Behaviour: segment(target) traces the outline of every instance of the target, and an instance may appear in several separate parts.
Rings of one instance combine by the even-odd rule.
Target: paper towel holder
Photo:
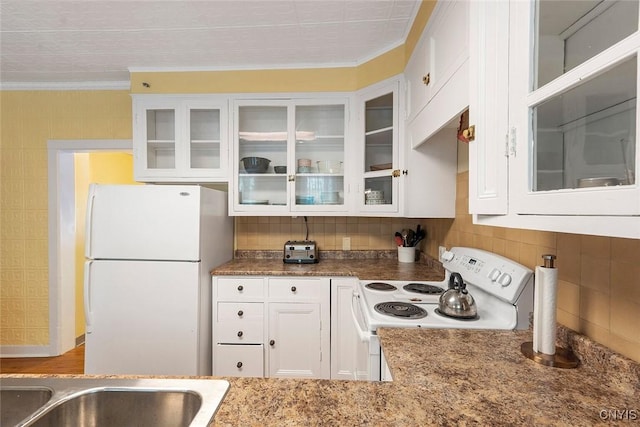
[[[556,346],[554,354],[547,354],[538,352],[534,350],[532,341],[528,342],[524,342],[521,346],[521,351],[525,357],[545,366],[567,369],[577,368],[579,360],[571,350]],[[542,255],[544,267],[547,268],[555,268],[554,265],[555,255],[547,254]]]

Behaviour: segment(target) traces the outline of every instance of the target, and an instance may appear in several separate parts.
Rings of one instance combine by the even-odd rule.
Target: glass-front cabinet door
[[[512,137],[518,144],[511,149],[515,152],[515,167],[509,170],[515,184],[516,209],[518,213],[533,214],[630,215],[640,213],[640,197],[637,183],[638,163],[637,95],[638,91],[638,57],[640,46],[638,1],[576,1],[564,2],[543,0],[528,2],[510,2],[519,24],[513,39],[516,43],[511,52],[511,104],[518,108],[512,108]]]
[[[345,212],[345,135],[347,127],[347,101],[342,99],[336,102],[329,100],[238,100],[235,107],[235,136],[237,141],[234,166],[236,181],[233,203],[235,214],[263,214],[285,215],[294,212],[306,213],[323,212]]]
[[[319,105],[315,104],[295,105],[295,139],[293,163],[295,178],[295,195],[292,201],[295,211],[306,210],[311,206],[317,209],[332,211],[337,210],[344,210],[345,202],[345,142],[346,120],[345,103]]]
[[[178,180],[184,182],[213,182],[226,181],[228,177],[227,168],[228,160],[226,100],[205,100],[152,95],[134,98],[134,172],[136,180],[147,182],[165,182]]]
[[[362,109],[362,128],[363,141],[358,175],[360,182],[358,186],[358,204],[360,212],[396,212],[398,208],[398,199],[399,179],[402,173],[398,168],[398,106],[397,83],[374,89],[361,95],[359,105]]]

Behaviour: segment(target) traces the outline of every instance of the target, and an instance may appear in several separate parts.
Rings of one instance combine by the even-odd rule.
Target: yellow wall
[[[49,341],[48,327],[48,218],[47,139],[130,139],[132,135],[131,99],[128,91],[2,91],[0,95],[0,229],[0,344],[5,345],[47,345]]]
[[[83,301],[83,290],[85,226],[88,187],[90,183],[109,184],[137,184],[133,179],[133,157],[130,153],[107,152],[95,152],[93,153],[79,153],[74,155],[75,179],[76,245],[75,263],[76,269],[75,303],[76,309],[76,338],[85,333]]]

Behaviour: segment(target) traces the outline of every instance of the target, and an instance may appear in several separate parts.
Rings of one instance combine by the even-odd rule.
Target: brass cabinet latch
[[[423,76],[422,80],[425,85],[429,85],[430,81],[430,73],[427,73],[427,74]]]
[[[295,175],[289,175],[288,178],[288,182],[294,182],[295,180]]]
[[[400,170],[394,170],[392,173],[392,177],[396,178],[400,176],[401,172]]]
[[[472,125],[468,128],[463,130],[462,133],[463,137],[468,141],[472,141],[475,140],[475,125]]]

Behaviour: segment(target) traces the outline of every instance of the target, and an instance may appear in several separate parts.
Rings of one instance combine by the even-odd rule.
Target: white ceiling
[[[129,71],[205,69],[209,70],[353,66],[364,62],[405,42],[421,0],[64,0],[0,0],[0,81],[4,87],[13,85],[88,84],[95,82],[128,83]]]

